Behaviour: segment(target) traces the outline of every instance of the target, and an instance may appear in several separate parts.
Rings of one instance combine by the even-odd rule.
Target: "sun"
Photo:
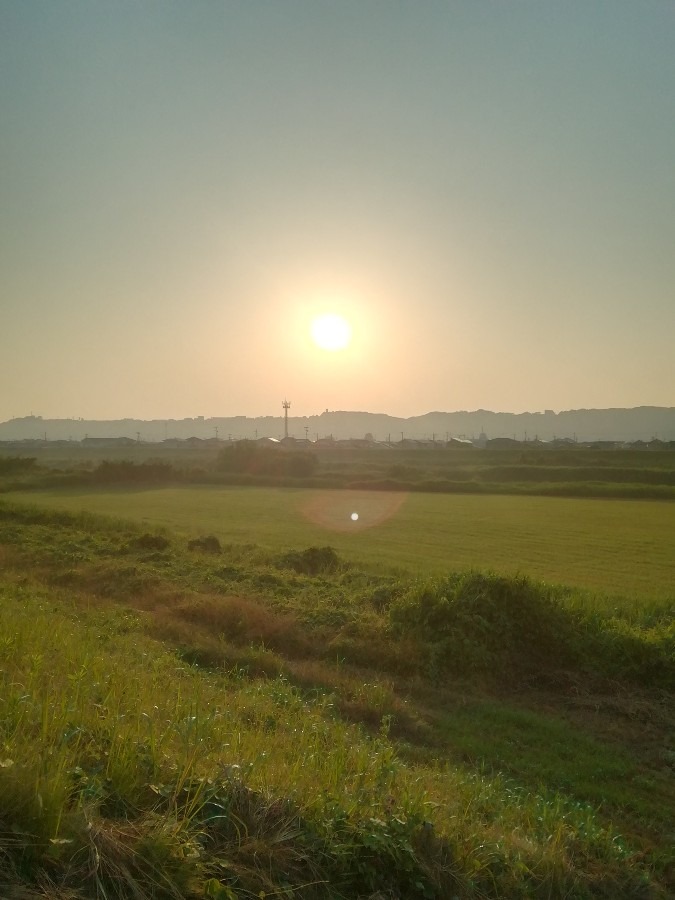
[[[311,326],[311,335],[316,345],[323,350],[332,351],[338,351],[347,347],[351,341],[352,330],[347,320],[339,315],[330,313],[322,315],[314,319]]]

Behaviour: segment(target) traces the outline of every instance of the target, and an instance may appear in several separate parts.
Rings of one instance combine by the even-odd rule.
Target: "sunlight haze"
[[[341,408],[411,416],[434,410],[486,409],[500,411],[674,405],[675,261],[675,3],[652,0],[486,3],[465,2],[224,2],[102,3],[5,0],[0,5],[0,420],[27,415],[88,418],[276,415],[285,396],[298,416]]]

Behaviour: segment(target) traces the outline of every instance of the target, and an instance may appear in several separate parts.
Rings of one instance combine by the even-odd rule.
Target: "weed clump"
[[[301,551],[291,551],[283,555],[279,560],[278,565],[282,568],[289,568],[299,574],[318,575],[333,573],[343,566],[339,556],[331,546],[311,547]]]
[[[150,551],[166,551],[170,546],[170,541],[162,535],[156,534],[144,533],[133,539],[129,542],[129,549],[133,550]]]
[[[647,626],[569,606],[562,590],[526,578],[468,572],[417,583],[392,602],[387,611],[389,627],[393,635],[413,637],[421,643],[428,673],[435,677],[441,672],[456,675],[490,674],[505,683],[527,680],[554,684],[571,671],[582,677],[590,675],[671,689],[675,686],[674,629],[671,616]]]
[[[213,535],[209,535],[193,539],[188,542],[188,550],[196,550],[208,553],[221,553],[222,549],[219,539]]]
[[[396,635],[413,635],[422,640],[428,653],[427,666],[433,672],[443,670],[456,674],[497,672],[500,678],[512,679],[544,672],[569,665],[576,657],[573,638],[574,624],[572,614],[561,606],[546,588],[523,577],[508,577],[471,572],[459,573],[414,585],[409,591],[393,601],[388,611],[390,626]]]

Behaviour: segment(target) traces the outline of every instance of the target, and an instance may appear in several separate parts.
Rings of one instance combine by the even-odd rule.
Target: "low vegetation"
[[[225,541],[195,528],[192,537],[119,520],[1,502],[0,512],[0,896],[30,898],[294,898],[665,898],[674,892],[675,634],[673,599],[636,597],[633,604],[513,576],[471,571],[422,576],[365,567],[327,545],[278,549]]]
[[[305,449],[243,441],[228,442],[219,449],[171,448],[156,443],[119,448],[92,449],[73,442],[72,448],[60,446],[52,450],[48,442],[37,448],[38,458],[0,457],[0,490],[29,484],[36,487],[109,485],[146,486],[191,483],[273,486],[290,486],[431,493],[492,494],[675,500],[675,452],[671,450],[597,450],[587,447],[552,448],[538,442],[512,447],[483,448],[461,445],[413,450],[401,448],[341,449],[339,444]]]
[[[244,440],[231,444],[219,451],[216,458],[215,467],[217,472],[242,474],[246,475],[277,476],[289,475],[299,477],[311,476],[317,466],[318,459],[316,453],[300,450],[286,452],[278,448],[261,446],[252,441]]]

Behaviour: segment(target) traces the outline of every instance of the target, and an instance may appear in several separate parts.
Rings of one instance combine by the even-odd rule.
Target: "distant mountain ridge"
[[[675,407],[643,406],[632,408],[587,409],[516,413],[503,413],[486,410],[446,412],[437,411],[407,418],[360,411],[328,411],[308,417],[288,416],[288,434],[300,438],[323,438],[331,435],[336,439],[372,437],[380,441],[398,441],[404,438],[445,440],[450,437],[478,438],[482,433],[489,438],[507,437],[521,440],[575,439],[579,441],[647,441],[657,438],[664,441],[675,440]],[[259,417],[224,417],[144,420],[136,419],[102,420],[65,419],[44,419],[38,416],[15,418],[0,424],[0,441],[43,440],[81,440],[88,437],[125,437],[155,442],[167,439],[187,439],[281,437],[284,433],[284,420],[282,415]]]

